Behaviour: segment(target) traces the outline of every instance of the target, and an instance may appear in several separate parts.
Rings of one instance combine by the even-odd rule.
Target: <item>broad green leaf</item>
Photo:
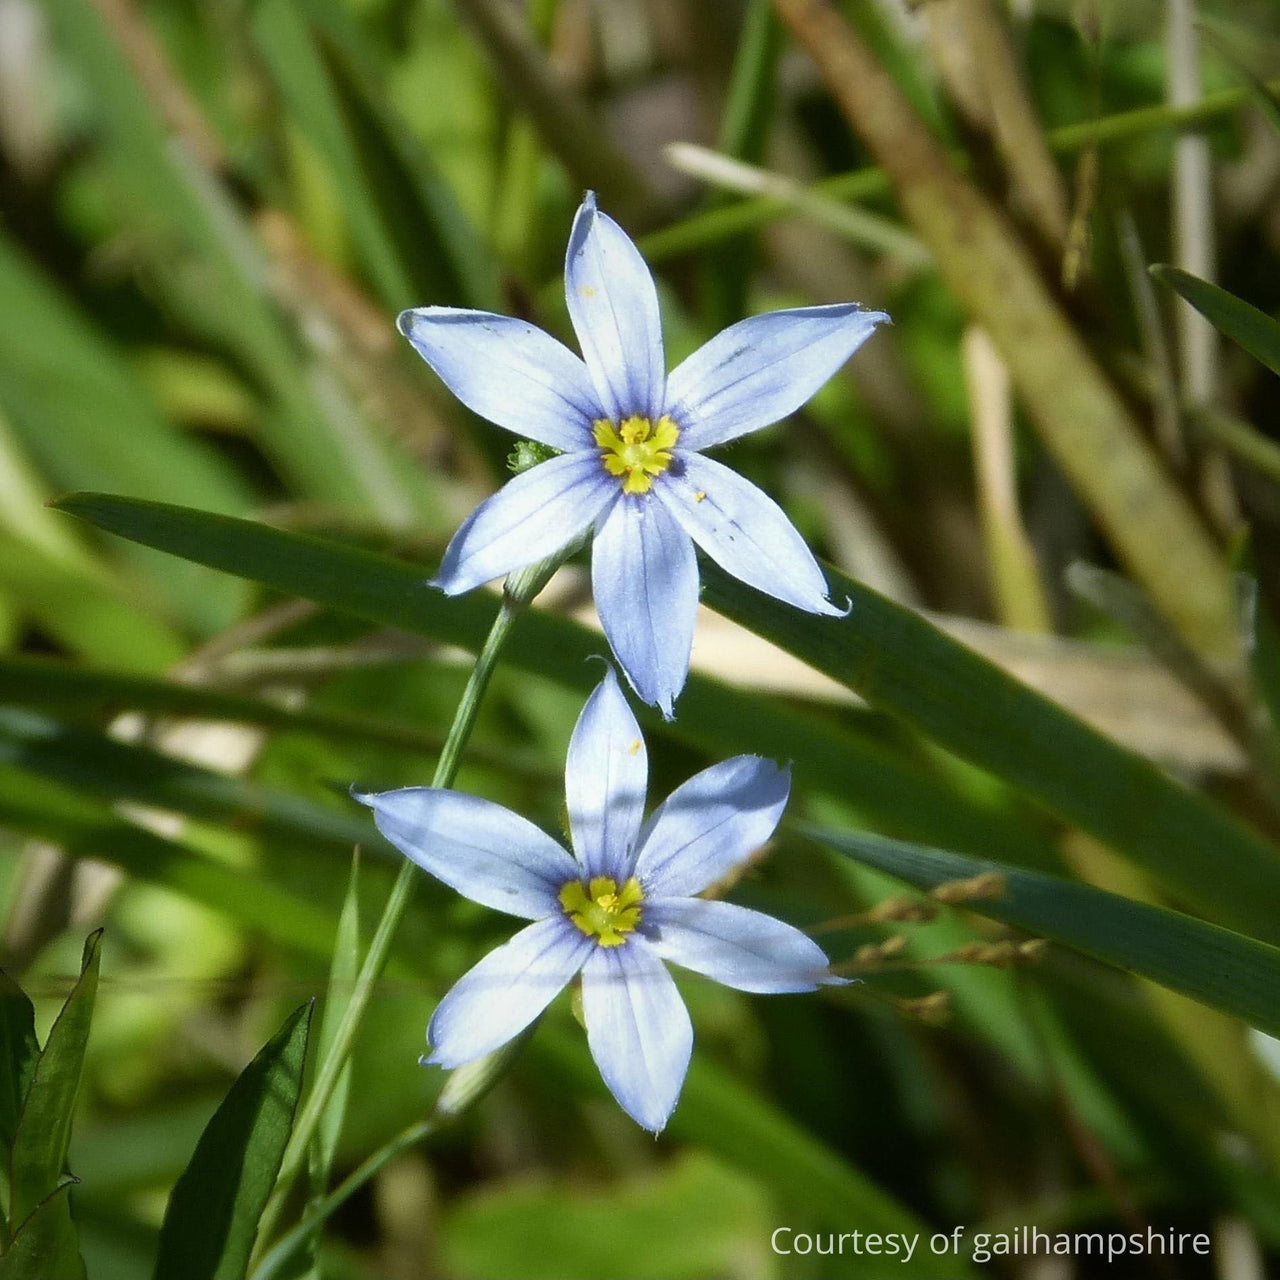
[[[818,620],[749,589],[709,565],[704,567],[704,600],[713,607],[846,685],[874,706],[904,720],[951,751],[999,777],[1105,843],[1179,893],[1228,922],[1264,938],[1280,939],[1280,921],[1273,905],[1280,900],[1280,852],[1252,828],[949,637],[921,617],[827,566],[832,599],[848,599],[852,607],[846,619]]]
[[[759,1182],[694,1149],[614,1188],[575,1185],[576,1180],[511,1180],[459,1196],[448,1212],[441,1234],[446,1274],[461,1276],[520,1276],[530,1280],[592,1280],[605,1275],[615,1280],[770,1274],[773,1259],[767,1233],[756,1225],[770,1220],[773,1206]]]
[[[190,1163],[173,1188],[163,1223],[155,1272],[156,1280],[235,1280],[245,1274],[261,1214],[273,1186],[293,1122],[302,1081],[312,1009],[311,1003],[298,1008],[240,1075],[202,1134]]]
[[[996,806],[980,804],[880,742],[826,724],[772,701],[735,690],[696,674],[689,679],[675,724],[665,725],[654,711],[641,712],[646,725],[722,755],[751,750],[778,759],[791,759],[809,785],[828,790],[895,832],[1016,860],[1030,856],[1052,862],[1051,846],[1037,827]],[[496,606],[483,592],[451,599],[424,586],[427,569],[355,548],[250,522],[172,506],[104,495],[82,494],[63,499],[57,506],[106,530],[323,604],[332,609],[476,651],[484,640]],[[595,686],[598,670],[584,659],[607,651],[603,636],[562,617],[532,609],[520,620],[504,652],[504,661],[586,694]],[[990,665],[946,641],[985,669]],[[819,627],[808,615],[798,615],[808,626]]]
[[[56,1190],[65,1169],[74,1108],[80,1080],[98,982],[102,930],[90,934],[85,944],[80,975],[53,1025],[36,1065],[22,1108],[12,1146],[10,1221],[19,1224]]]
[[[70,1214],[69,1194],[75,1180],[65,1180],[22,1223],[14,1240],[0,1257],[0,1280],[83,1280],[86,1268],[80,1255],[78,1235]]]
[[[1179,268],[1165,264],[1154,264],[1149,269],[1152,275],[1175,291],[1225,335],[1242,347],[1273,372],[1280,373],[1280,323],[1251,304],[1210,282],[1197,277]]]
[[[1168,909],[1146,904],[1075,882],[869,834],[800,826],[799,833],[843,855],[875,867],[923,889],[993,871],[1004,875],[1007,889],[999,898],[974,900],[965,904],[971,910],[1073,947],[1107,963],[1152,980],[1241,1019],[1273,1035],[1280,1035],[1280,948]]]

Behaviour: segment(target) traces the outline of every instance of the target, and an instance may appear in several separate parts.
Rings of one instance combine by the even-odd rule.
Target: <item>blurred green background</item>
[[[232,1081],[293,1008],[351,982],[329,964],[357,843],[359,920],[367,942],[398,865],[345,790],[426,783],[495,599],[446,606],[421,587],[461,518],[505,477],[511,439],[462,410],[393,329],[400,308],[442,303],[523,315],[571,341],[559,285],[567,230],[585,187],[637,237],[659,280],[670,364],[745,313],[855,299],[894,318],[798,416],[734,446],[727,460],[781,501],[821,556],[867,587],[837,642],[712,577],[678,721],[646,720],[655,799],[708,762],[744,750],[795,762],[792,816],[840,839],[787,830],[730,893],[807,928],[864,984],[809,997],[752,998],[681,975],[696,1030],[695,1064],[669,1131],[653,1142],[604,1093],[564,1000],[481,1100],[392,1158],[328,1219],[318,1248],[282,1272],[337,1277],[754,1277],[958,1274],[969,1263],[779,1256],[773,1229],[1204,1231],[1212,1253],[1160,1262],[998,1258],[973,1271],[1002,1278],[1280,1276],[1280,1044],[1280,855],[1277,849],[1280,529],[1280,104],[1280,9],[1264,0],[841,0],[526,0],[0,0],[0,876],[5,970],[34,997],[41,1042],[75,979],[85,934],[105,925],[101,976],[68,1158],[81,1251],[94,1280],[150,1274],[168,1192]],[[327,1177],[331,1186],[433,1109],[444,1075],[416,1065],[432,1003],[509,925],[424,881],[362,1027]],[[493,682],[457,783],[560,831],[564,748],[591,679],[590,597],[581,556],[552,584]],[[62,513],[47,502],[88,490],[247,519],[385,557],[304,561],[303,543],[239,544],[236,528],[87,500]],[[929,857],[929,847],[1043,876],[950,906],[922,895],[986,867]],[[1005,671],[1088,724],[1028,697]],[[1064,879],[1113,896],[1055,894]]]

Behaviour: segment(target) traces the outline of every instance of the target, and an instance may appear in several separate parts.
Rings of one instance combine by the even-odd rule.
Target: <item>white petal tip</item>
[[[819,604],[808,611],[822,616],[841,618],[847,618],[853,610],[853,601],[847,595],[843,607],[829,599],[823,599]]]
[[[447,596],[452,597],[465,593],[475,588],[464,581],[460,582],[454,577],[442,573],[434,577],[426,580],[425,585],[433,589],[438,590]]]
[[[852,985],[862,980],[848,978],[832,973],[827,973],[818,978],[818,985],[838,987]]]
[[[411,339],[411,333],[417,313],[412,309],[406,309],[397,315],[396,324],[397,330],[405,337]]]

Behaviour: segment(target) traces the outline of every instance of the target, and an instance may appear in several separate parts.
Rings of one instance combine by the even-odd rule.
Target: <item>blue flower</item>
[[[551,556],[593,529],[592,576],[597,609],[609,643],[638,695],[670,716],[686,678],[699,594],[694,544],[729,573],[765,593],[815,614],[837,614],[818,563],[782,510],[765,493],[701,452],[776,422],[810,399],[887,316],[848,304],[778,311],[743,320],[717,335],[666,376],[657,292],[637,246],[587,195],[575,218],[566,255],[567,308],[585,359],[525,321],[482,312],[436,307],[407,310],[398,319],[399,328],[461,402],[495,424],[561,452],[510,481],[472,513],[450,541],[435,584],[453,596]]]
[[[754,910],[694,896],[734,870],[771,837],[788,799],[790,774],[755,756],[739,756],[707,769],[684,783],[644,821],[648,758],[639,729],[611,669],[584,706],[572,736],[566,766],[566,794],[573,854],[531,823],[492,802],[447,789],[411,788],[355,797],[372,808],[379,831],[410,859],[455,890],[485,906],[534,921],[467,972],[441,1000],[429,1024],[430,1063],[453,1069],[496,1050],[527,1028],[574,977],[581,974],[582,1005],[590,1049],[606,1084],[625,1111],[647,1130],[663,1130],[678,1098],[693,1047],[691,1022],[664,959],[748,993],[801,992],[844,981],[831,974],[823,951],[801,931]]]

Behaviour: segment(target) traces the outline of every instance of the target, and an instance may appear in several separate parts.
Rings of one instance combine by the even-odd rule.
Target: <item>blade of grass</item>
[[[1154,277],[1175,291],[1220,331],[1275,373],[1280,373],[1280,323],[1248,302],[1209,282],[1176,267],[1165,264],[1154,264],[1148,269]]]
[[[0,761],[111,800],[129,800],[201,819],[227,823],[271,835],[345,848],[364,840],[387,854],[390,847],[371,835],[367,822],[353,816],[332,812],[299,797],[253,784],[173,757],[141,745],[122,742],[33,713],[0,706]]]
[[[65,716],[109,719],[125,708],[164,715],[254,725],[337,740],[379,744],[414,753],[437,755],[443,746],[444,734],[410,724],[326,707],[281,705],[272,701],[174,681],[88,667],[62,660],[29,655],[0,656],[0,701],[12,705],[57,710]],[[515,751],[490,749],[481,744],[470,749],[470,761],[543,782],[555,772]]]
[[[864,833],[805,826],[794,830],[816,843],[926,890],[986,873],[1001,875],[1004,891],[998,898],[966,900],[965,908],[1072,947],[1113,966],[1140,975],[1236,1017],[1273,1035],[1280,1033],[1280,949],[1186,915],[1062,879]]]
[[[348,613],[475,651],[482,642],[492,604],[483,593],[449,599],[425,585],[425,569],[347,546],[226,517],[104,495],[72,495],[57,505],[97,526]],[[1000,807],[977,804],[883,744],[825,724],[777,704],[732,689],[706,677],[692,676],[682,697],[680,719],[668,726],[654,713],[642,711],[644,723],[720,755],[749,749],[802,764],[808,784],[830,790],[905,835],[905,826],[950,830],[949,845],[1019,858],[1036,849],[1042,860],[1054,861],[1049,844],[1033,826]],[[603,637],[567,619],[534,609],[523,615],[504,656],[509,663],[585,694],[595,686],[596,672],[586,659],[607,651]]]
[[[827,567],[833,599],[852,601],[849,618],[816,625],[808,616],[739,585],[712,566],[706,566],[704,598],[709,605],[843,683],[874,706],[901,718],[961,757],[993,773],[1105,843],[1173,889],[1232,924],[1266,938],[1280,938],[1280,925],[1271,904],[1280,900],[1280,851],[1235,817],[938,631],[928,621]]]

